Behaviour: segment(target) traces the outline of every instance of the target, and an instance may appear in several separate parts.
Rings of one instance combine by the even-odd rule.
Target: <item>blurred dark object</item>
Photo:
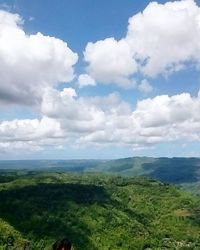
[[[63,239],[55,242],[53,246],[53,250],[72,250],[72,245],[70,241],[66,238]]]

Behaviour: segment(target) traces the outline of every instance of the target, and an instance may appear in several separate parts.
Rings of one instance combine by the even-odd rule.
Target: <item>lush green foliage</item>
[[[115,160],[48,160],[14,161],[0,161],[0,171],[6,170],[10,169],[10,171],[18,169],[22,174],[24,169],[25,170],[30,172],[33,171],[53,172],[57,171],[62,172],[96,172],[114,174],[122,176],[147,176],[154,179],[164,182],[168,183],[172,183],[183,187],[188,190],[200,194],[200,158],[163,158],[141,157],[133,157],[131,158],[127,158]]]
[[[108,161],[101,163],[88,171],[91,171],[109,173],[114,173],[123,176],[148,176],[154,179],[160,180],[160,181],[168,183],[172,183],[183,187],[190,191],[195,192],[200,194],[200,158],[161,158],[139,157],[134,157],[130,158]]]
[[[1,173],[0,196],[0,238],[2,249],[6,246],[10,244],[7,249],[23,249],[24,244],[29,244],[30,249],[51,249],[52,243],[57,239],[61,238],[66,235],[71,239],[76,250],[82,249],[93,250],[113,250],[117,249],[121,250],[148,249],[200,249],[200,203],[197,197],[192,196],[170,185],[144,178],[126,178],[92,174],[40,173],[35,173],[27,174],[23,171],[19,173],[12,172],[8,173],[4,172]],[[15,241],[13,246],[7,241],[8,236],[13,236]]]

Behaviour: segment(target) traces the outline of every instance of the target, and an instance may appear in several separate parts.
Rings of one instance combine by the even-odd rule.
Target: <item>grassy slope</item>
[[[134,178],[128,179],[120,177],[114,177],[101,175],[87,174],[82,175],[74,174],[45,173],[28,176],[20,176],[7,182],[0,184],[0,236],[4,243],[8,235],[13,235],[15,239],[15,245],[18,249],[22,249],[25,240],[29,240],[33,249],[50,249],[53,242],[63,235],[67,235],[72,241],[76,250],[88,249],[89,250],[112,250],[143,249],[150,247],[155,250],[162,249],[166,246],[170,249],[200,249],[200,223],[199,216],[200,211],[198,199],[172,186],[164,184],[143,178]]]

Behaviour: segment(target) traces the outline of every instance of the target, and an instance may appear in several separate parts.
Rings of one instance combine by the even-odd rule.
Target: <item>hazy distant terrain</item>
[[[103,160],[11,160],[1,161],[0,159],[0,170],[32,170],[47,171],[45,170],[52,171],[66,171],[79,172],[83,172],[84,170],[96,167],[97,165],[106,162]]]
[[[101,163],[95,168],[90,171],[97,171],[102,172],[113,173],[118,174],[124,176],[138,176],[142,175],[147,176],[160,181],[170,183],[181,185],[190,190],[194,192],[199,192],[200,188],[200,158],[158,158],[138,157],[129,158],[109,161],[107,162]]]
[[[135,157],[131,158],[127,158],[114,160],[46,160],[24,161],[0,161],[0,169],[12,170],[16,169],[21,170],[35,171],[68,172],[98,172],[102,173],[115,174],[127,177],[142,176],[147,176],[160,181],[170,183],[177,184],[183,186],[189,190],[196,192],[200,192],[200,158],[162,158],[140,157]]]

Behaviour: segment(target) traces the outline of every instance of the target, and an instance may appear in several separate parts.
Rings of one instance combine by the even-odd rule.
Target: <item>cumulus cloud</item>
[[[17,119],[9,121],[4,121],[0,123],[0,139],[1,137],[0,146],[0,152],[13,152],[34,151],[38,151],[42,150],[47,146],[52,145],[56,145],[61,143],[63,137],[66,136],[62,130],[59,122],[53,119],[43,116],[40,120],[38,119]]]
[[[40,117],[35,119],[18,119],[0,122],[0,151],[19,150],[41,150],[50,145],[57,149],[67,148],[65,144],[72,145],[125,145],[136,150],[152,147],[159,143],[182,140],[200,141],[200,94],[194,97],[187,93],[172,96],[162,95],[138,101],[134,108],[128,103],[122,100],[119,94],[113,93],[107,96],[80,97],[74,88],[55,89],[59,82],[70,82],[74,77],[73,65],[77,62],[78,56],[68,48],[67,44],[61,40],[38,33],[33,35],[26,34],[23,29],[23,21],[19,15],[0,10],[0,103],[14,103],[31,105],[37,103]],[[199,43],[200,33],[200,10],[193,0],[184,0],[175,2],[169,2],[165,4],[150,3],[143,12],[130,18],[127,35],[120,40],[110,38],[92,43],[88,43],[84,52],[84,57],[88,65],[85,73],[78,76],[78,82],[80,87],[97,84],[97,82],[106,84],[113,83],[125,88],[134,87],[145,93],[149,93],[153,88],[148,81],[149,77],[153,77],[159,74],[168,74],[183,69],[189,61],[199,70],[200,47]],[[136,86],[134,79],[134,74],[140,74],[148,76]]]
[[[149,82],[149,81],[145,79],[144,78],[138,86],[139,91],[140,91],[145,94],[146,94],[150,93],[153,89],[153,88]]]
[[[39,33],[31,35],[25,33],[22,26],[23,22],[22,18],[17,14],[13,14],[6,11],[0,10],[0,90],[0,101],[9,103],[26,104],[30,105],[36,103],[40,100],[42,93],[44,87],[55,86],[60,82],[70,82],[74,77],[73,65],[77,62],[78,57],[76,53],[72,52],[65,42],[54,37],[44,36],[43,34]]]
[[[159,143],[182,140],[187,141],[200,141],[200,116],[199,112],[200,106],[200,95],[193,97],[188,93],[184,93],[172,96],[164,95],[146,99],[139,101],[134,109],[127,103],[122,100],[119,95],[114,93],[104,97],[95,97],[85,98],[77,96],[75,90],[71,88],[67,88],[62,91],[51,89],[47,89],[42,102],[42,111],[43,117],[41,120],[35,119],[6,121],[0,122],[0,136],[2,145],[18,145],[22,145],[44,147],[49,144],[57,146],[63,145],[63,143],[67,143],[75,145],[108,145],[112,144],[122,146],[128,146],[136,150],[151,147]]]
[[[49,117],[53,119],[57,119],[61,122],[62,127],[65,131],[77,133],[83,133],[96,130],[103,129],[104,123],[104,113],[101,109],[94,105],[89,105],[85,100],[81,98],[77,98],[77,95],[74,89],[70,88],[65,88],[62,92],[54,89],[47,89],[43,97],[42,105],[41,107],[41,111],[44,115]]]
[[[78,83],[80,88],[87,86],[95,86],[96,84],[95,80],[90,76],[87,74],[82,74],[80,75],[79,75],[78,79]]]
[[[17,119],[10,121],[4,121],[0,123],[0,132],[1,142],[22,141],[26,141],[39,140],[45,138],[58,138],[62,136],[62,132],[60,126],[60,124],[54,119],[49,118],[44,116],[41,120],[35,119],[25,119],[23,120]]]
[[[83,143],[91,142],[100,143],[104,143],[127,144],[133,147],[148,147],[158,143],[170,141],[174,141],[183,139],[188,140],[200,140],[200,117],[198,111],[200,107],[200,96],[196,97],[192,97],[187,92],[179,95],[171,96],[164,95],[142,100],[138,102],[136,108],[130,112],[130,107],[128,113],[120,112],[105,112],[106,121],[103,130],[90,133],[81,137],[80,140]]]
[[[109,38],[92,43],[88,43],[84,52],[85,60],[88,64],[87,71],[95,80],[104,83],[115,83],[123,87],[131,84],[131,78],[136,73],[151,77],[155,77],[161,74],[170,74],[174,72],[182,70],[186,67],[188,62],[192,62],[195,67],[199,69],[200,47],[200,9],[193,0],[184,0],[180,1],[169,2],[162,4],[155,2],[150,3],[143,11],[135,15],[129,19],[128,31],[125,37],[118,41],[114,38]]]
[[[199,46],[200,30],[200,9],[193,0],[181,0],[183,1],[168,2],[164,4],[159,4],[155,2],[150,3],[143,12],[136,15],[129,19],[128,33],[127,34],[126,39],[130,46],[134,57],[140,62],[140,70],[145,74],[149,76],[154,76],[165,73],[170,73],[182,69],[187,61],[194,61],[194,63],[199,64],[200,44]]]
[[[107,84],[111,83],[115,83],[120,86],[127,87],[131,87],[131,81],[128,77],[137,71],[137,67],[136,63],[132,57],[131,53],[130,48],[126,41],[122,39],[122,40],[118,41],[113,38],[107,38],[107,39],[99,41],[95,43],[88,43],[84,52],[84,56],[85,60],[89,64],[87,70],[92,77],[94,79],[98,82],[107,83]]]

